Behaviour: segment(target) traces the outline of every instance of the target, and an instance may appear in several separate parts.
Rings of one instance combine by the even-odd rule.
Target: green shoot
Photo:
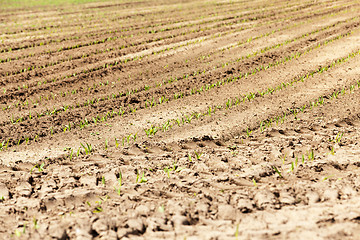
[[[146,183],[147,181],[147,180],[144,175],[145,174],[144,171],[140,180],[140,183]]]
[[[80,143],[83,148],[84,148],[86,156],[87,155],[88,155],[92,152],[93,148],[92,150],[92,145],[87,143],[86,142],[86,147],[84,144]]]
[[[253,178],[252,180],[255,187],[257,187],[257,184],[255,179]]]
[[[37,168],[39,172],[43,172],[44,171],[44,167],[45,163],[43,163],[40,165],[37,164],[34,166],[33,167],[30,171],[31,174],[35,168]]]
[[[122,174],[123,173],[119,172],[119,179],[118,177],[119,188],[117,188],[114,186],[115,189],[119,196],[120,196],[121,192],[122,180]]]
[[[164,171],[167,175],[169,179],[170,177],[170,171],[168,167],[165,167],[164,170]]]
[[[312,161],[314,160],[314,150],[312,149],[310,153],[309,151],[308,158],[311,162]]]
[[[190,162],[192,162],[192,158],[190,154],[188,154],[189,163]]]
[[[106,181],[104,176],[102,176],[102,180],[101,181],[104,186],[106,185]]]
[[[281,173],[277,168],[276,166],[273,166],[273,168],[277,174],[278,174],[280,178],[284,178],[283,177]]]
[[[199,152],[199,153],[195,151],[194,152],[197,160],[199,160],[202,154],[202,153]]]

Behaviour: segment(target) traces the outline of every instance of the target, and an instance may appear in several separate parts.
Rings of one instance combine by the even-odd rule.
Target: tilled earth
[[[0,3],[0,179],[0,239],[27,239],[357,239],[360,234],[360,109],[360,1],[283,1],[122,1],[83,1],[70,6],[71,1],[37,2],[20,0],[19,5]]]

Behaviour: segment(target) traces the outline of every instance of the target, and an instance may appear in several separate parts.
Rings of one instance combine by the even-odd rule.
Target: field
[[[37,1],[14,0],[0,2],[0,239],[328,239],[356,239],[360,234],[360,107],[360,2],[355,0],[277,1],[254,0],[185,0],[103,1],[77,0]]]

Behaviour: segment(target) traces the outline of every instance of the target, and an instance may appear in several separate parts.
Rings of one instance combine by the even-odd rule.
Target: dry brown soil
[[[0,2],[0,239],[360,239],[360,107],[360,2],[355,0],[277,1],[253,0],[217,1],[177,1],[173,0],[115,1],[110,0],[69,5],[64,0],[55,5],[8,5]]]

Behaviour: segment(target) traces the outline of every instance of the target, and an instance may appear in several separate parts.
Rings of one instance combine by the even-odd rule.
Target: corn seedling
[[[114,186],[115,189],[119,196],[120,196],[121,192],[122,182],[122,174],[123,173],[119,172],[118,182],[119,184],[119,188],[117,188]]]
[[[91,144],[86,143],[86,147],[83,143],[80,143],[81,145],[84,149],[86,155],[89,155],[92,151],[93,149]]]
[[[281,159],[283,164],[285,164],[286,156],[286,154],[282,155],[284,156],[280,156],[280,160]]]
[[[169,179],[170,177],[170,171],[168,167],[165,167],[164,170],[164,171],[167,175]]]
[[[105,139],[105,150],[107,150],[109,145],[108,144],[108,139]]]
[[[255,188],[256,186],[257,188],[257,184],[255,179],[253,178],[252,180]]]
[[[39,172],[43,172],[44,171],[44,167],[45,163],[40,164],[42,165],[35,164],[37,165],[34,165],[30,171],[31,174],[35,168],[37,168]]]
[[[192,158],[190,154],[188,154],[189,163],[190,162],[192,162]]]
[[[70,161],[73,159],[73,149],[70,149],[69,157]]]
[[[295,168],[295,166],[294,162],[291,162],[290,168],[288,172],[293,172]]]
[[[308,154],[308,159],[311,161],[313,161],[315,156],[314,155],[314,150],[312,149]]]
[[[246,130],[247,137],[251,137],[250,136],[252,132],[251,129],[250,131],[248,127]]]
[[[284,178],[283,177],[281,173],[276,166],[273,166],[273,168],[277,174],[278,174],[280,178]]]
[[[336,154],[335,153],[334,147],[332,147],[330,153],[332,155]]]
[[[106,185],[106,181],[104,176],[103,175],[101,181],[104,186]]]
[[[145,175],[144,171],[142,175],[139,183],[146,183],[147,182],[147,178],[146,180],[144,173]]]
[[[199,152],[195,151],[194,152],[197,160],[199,160],[202,154],[201,152],[197,153]]]

